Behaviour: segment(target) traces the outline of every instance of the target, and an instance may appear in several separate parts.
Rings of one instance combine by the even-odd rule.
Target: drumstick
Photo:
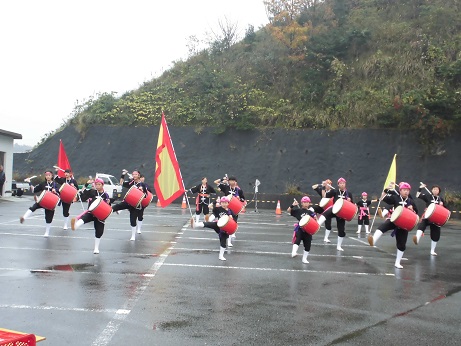
[[[65,172],[66,171],[58,166],[54,166],[52,167],[61,171]]]
[[[36,175],[29,177],[24,179],[25,182],[30,183],[31,179],[33,179],[37,177]]]
[[[420,185],[425,185],[424,187],[432,196],[432,193],[427,187],[424,183],[420,182]]]
[[[332,189],[334,189],[334,187],[329,184],[325,184]],[[321,185],[323,186],[324,182],[320,183],[322,184],[318,184]]]

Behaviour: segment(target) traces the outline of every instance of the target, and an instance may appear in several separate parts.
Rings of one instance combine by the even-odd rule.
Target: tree
[[[304,57],[304,51],[305,45],[309,38],[308,34],[311,27],[310,22],[300,23],[298,19],[303,10],[307,9],[315,1],[303,0],[266,0],[264,2],[270,23],[269,29],[274,37],[284,44],[290,51],[290,58],[294,60],[302,60]]]

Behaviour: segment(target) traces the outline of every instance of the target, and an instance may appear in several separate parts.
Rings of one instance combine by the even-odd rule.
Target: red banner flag
[[[67,156],[63,145],[62,140],[60,140],[60,144],[59,148],[57,166],[61,169],[58,169],[57,175],[61,178],[65,176],[64,171],[67,169],[72,170]]]
[[[167,206],[183,194],[185,190],[180,169],[173,146],[164,114],[162,112],[162,118],[159,133],[155,159],[156,163],[154,182],[154,187],[161,207],[165,207]]]

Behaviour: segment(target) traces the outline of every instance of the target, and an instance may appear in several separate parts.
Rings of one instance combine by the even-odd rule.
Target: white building
[[[13,161],[14,143],[14,139],[22,139],[22,135],[17,133],[12,132],[0,129],[0,165],[4,166],[4,170],[6,177],[6,181],[3,187],[3,191],[11,191],[12,186],[11,185],[13,179],[12,175],[13,169]]]

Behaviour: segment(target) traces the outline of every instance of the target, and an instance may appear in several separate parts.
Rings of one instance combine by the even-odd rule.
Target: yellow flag
[[[185,190],[179,166],[168,129],[164,114],[162,112],[162,117],[159,134],[155,159],[156,163],[156,167],[154,181],[154,185],[161,207],[165,207],[183,194]]]
[[[389,186],[390,182],[396,182],[396,155],[395,153],[391,164],[390,169],[384,184],[383,191]]]

